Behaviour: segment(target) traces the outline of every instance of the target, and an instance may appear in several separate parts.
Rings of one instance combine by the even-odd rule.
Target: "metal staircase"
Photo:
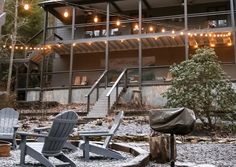
[[[87,118],[101,118],[105,117],[109,114],[112,109],[112,108],[117,102],[122,92],[126,90],[127,86],[127,69],[125,69],[119,76],[118,78],[112,86],[113,87],[106,87],[105,89],[99,97],[99,86],[104,78],[105,79],[106,75],[107,77],[108,71],[105,71],[94,84],[87,95],[86,94],[87,100],[87,111],[88,113]],[[96,101],[95,103],[91,110],[90,109],[90,97],[92,93],[96,88],[97,92]]]

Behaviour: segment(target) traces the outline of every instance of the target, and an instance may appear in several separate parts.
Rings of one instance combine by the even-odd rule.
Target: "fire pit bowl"
[[[10,156],[11,144],[10,142],[0,140],[0,157],[9,157]]]

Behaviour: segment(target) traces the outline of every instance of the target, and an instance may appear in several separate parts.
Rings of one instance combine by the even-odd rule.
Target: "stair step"
[[[104,90],[100,96],[98,100],[94,105],[90,112],[88,113],[87,118],[101,118],[105,117],[108,113],[108,107],[107,109],[108,103],[108,97],[106,96],[108,92],[109,92],[111,88],[108,88]],[[110,105],[111,107],[115,104],[116,100],[116,90],[115,90],[111,93],[110,98]],[[119,96],[123,89],[122,87],[119,87],[118,92],[118,96]]]

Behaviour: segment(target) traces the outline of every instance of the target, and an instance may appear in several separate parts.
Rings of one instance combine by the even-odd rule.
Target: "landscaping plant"
[[[215,51],[211,48],[201,48],[196,50],[196,52],[190,59],[183,62],[178,65],[175,65],[170,68],[170,72],[173,76],[172,85],[163,96],[167,98],[167,107],[186,107],[194,110],[196,115],[204,124],[210,128],[214,128],[217,119],[224,117],[232,118],[232,113],[236,104],[236,93],[229,78],[225,73],[221,67],[220,63],[217,58]]]

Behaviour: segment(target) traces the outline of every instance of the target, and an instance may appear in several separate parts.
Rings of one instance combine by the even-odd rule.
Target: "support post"
[[[107,9],[106,14],[107,12],[106,23],[106,33],[107,31],[106,36],[107,40],[109,37],[109,32],[110,32],[109,28],[110,22],[110,3],[108,0],[107,5]],[[109,70],[109,44],[108,39],[105,44],[106,44],[105,51],[105,70],[109,71],[107,70]],[[108,74],[109,74],[108,72],[106,76],[105,79],[105,87],[109,86],[108,85]]]
[[[27,68],[26,81],[26,89],[30,88],[29,87],[29,76],[30,70],[30,66],[31,62],[30,64],[31,61],[29,59]],[[27,92],[27,91],[26,90],[26,92]]]
[[[15,88],[15,94],[17,94],[18,85],[19,81],[19,67],[17,63],[16,65],[16,74],[15,81],[15,85],[14,90]]]
[[[72,83],[73,77],[73,66],[74,52],[74,48],[73,43],[71,43],[70,54],[70,60],[69,75],[69,84],[68,99],[68,103],[71,103],[72,101],[72,85],[73,81]],[[76,9],[77,8],[73,7],[72,20],[72,28],[71,39],[74,40],[75,36],[75,21]]]
[[[185,23],[184,21],[185,26],[184,24],[185,28],[185,60],[188,60],[189,56],[188,58],[189,52],[189,41],[187,32],[188,30],[188,21],[187,10],[188,12],[187,7],[187,0],[184,0],[184,17]]]
[[[234,50],[234,63],[236,63],[236,39],[235,24],[235,20],[234,5],[234,0],[230,0],[230,5],[231,15],[231,19],[232,33],[233,46]]]
[[[138,42],[139,42],[138,52],[139,58],[138,57],[139,61],[139,88],[141,96],[141,104],[142,102],[142,62],[143,64],[142,59],[142,41],[140,38]],[[139,35],[141,35],[142,31],[142,0],[139,0]]]
[[[44,64],[45,58],[44,53],[41,61],[40,72],[40,92],[39,101],[41,102],[43,99],[43,94],[44,78]],[[48,16],[48,12],[46,9],[44,17],[44,24],[43,39],[43,44],[45,47],[47,34]],[[45,51],[44,52],[45,54]]]

